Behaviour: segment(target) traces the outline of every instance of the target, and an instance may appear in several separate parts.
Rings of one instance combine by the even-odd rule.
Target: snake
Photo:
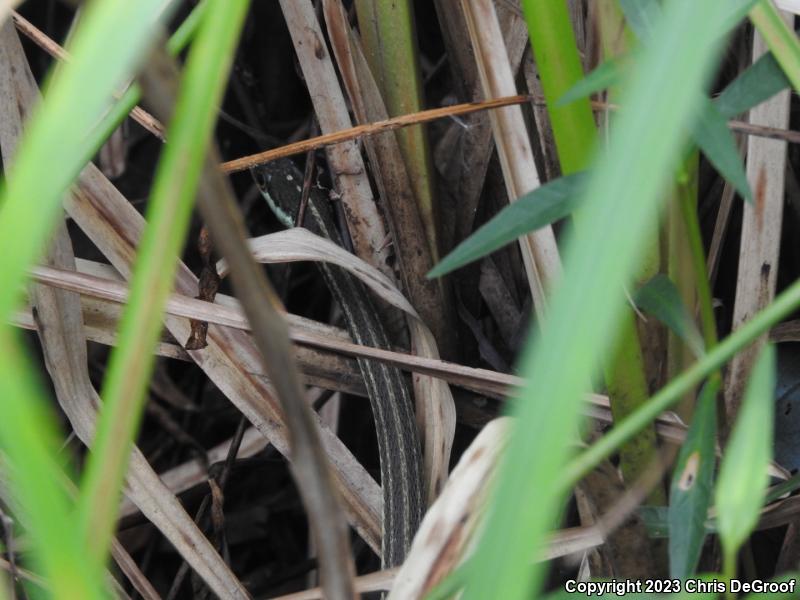
[[[408,383],[399,368],[359,357],[358,365],[364,380],[377,435],[383,503],[381,561],[384,569],[402,564],[424,513],[422,452]],[[284,228],[302,226],[342,247],[342,237],[337,228],[329,196],[319,186],[312,186],[307,198],[302,224],[297,223],[301,207],[304,175],[290,158],[282,158],[251,168],[251,174],[270,209]],[[341,308],[347,328],[355,343],[382,349],[390,349],[389,338],[364,284],[346,270],[325,262],[319,262],[318,267],[333,297]]]

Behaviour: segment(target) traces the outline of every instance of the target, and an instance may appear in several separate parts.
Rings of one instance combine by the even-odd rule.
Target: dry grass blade
[[[319,125],[324,134],[351,128],[350,116],[313,7],[310,3],[291,0],[280,0],[281,6],[312,101]],[[386,229],[378,213],[363,160],[355,142],[348,141],[327,148],[327,156],[332,178],[342,199],[355,252],[360,257],[390,276],[391,270],[387,263],[388,251],[385,247]]]
[[[407,291],[410,300],[445,349],[452,345],[453,330],[448,321],[448,306],[443,286],[424,277],[433,265],[426,229],[414,193],[414,189],[397,136],[390,131],[365,139],[365,145],[394,244],[394,252],[398,260],[403,289]],[[388,119],[388,111],[355,35],[350,28],[343,6],[336,0],[326,0],[323,5],[329,35],[345,88],[357,119],[361,124]]]
[[[217,167],[219,161],[216,147],[212,144],[205,159],[198,191],[198,205],[216,246],[230,264],[234,288],[251,324],[254,341],[272,381],[288,431],[290,467],[305,507],[310,529],[318,550],[318,569],[326,595],[333,599],[345,600],[354,596],[352,580],[355,574],[347,526],[320,433],[322,427],[317,416],[304,400],[304,393],[290,347],[288,324],[281,314],[283,310],[279,297],[252,256],[246,242],[247,231],[231,185]],[[150,102],[162,118],[173,120],[181,116],[177,112],[179,71],[177,62],[165,52],[160,52],[152,57],[142,76],[142,85]]]
[[[391,589],[392,582],[400,568],[395,566],[395,568],[379,571],[358,577],[354,580],[356,591],[360,594],[387,591]],[[322,600],[325,598],[322,588],[317,587],[299,592],[280,596],[273,598],[273,600]]]
[[[288,455],[289,448],[283,415],[268,383],[252,376],[244,365],[258,360],[258,352],[250,338],[242,331],[215,326],[209,328],[207,349],[188,353],[215,384],[275,446],[283,455]],[[80,176],[77,185],[65,202],[67,212],[124,277],[130,277],[136,246],[143,227],[143,219],[135,209],[93,165],[89,165]],[[380,549],[380,529],[381,499],[379,487],[336,436],[323,429],[322,433],[325,446],[336,467],[335,475],[339,493],[343,496],[351,523],[372,548]],[[197,280],[188,268],[180,263],[174,290],[186,296],[194,296],[197,292]],[[176,340],[186,340],[190,333],[189,320],[167,316],[165,325]]]
[[[65,49],[55,42],[16,11],[12,11],[12,16],[14,23],[19,31],[25,35],[51,56],[61,61],[69,60],[69,55]],[[163,140],[165,135],[165,130],[163,124],[152,115],[137,105],[130,113],[131,118],[158,138]]]
[[[465,366],[436,359],[420,357],[405,353],[366,347],[348,341],[341,331],[309,320],[290,315],[289,319],[294,322],[294,328],[290,332],[292,339],[299,344],[311,345],[334,352],[383,361],[408,370],[440,378],[455,385],[496,398],[504,398],[510,390],[520,386],[523,382],[519,377],[489,370]],[[127,296],[127,288],[118,282],[80,273],[39,266],[33,270],[32,276],[36,281],[116,303],[124,303]],[[224,327],[244,331],[249,329],[249,325],[238,304],[218,295],[217,300],[226,304],[213,304],[184,296],[176,296],[171,298],[167,306],[167,313],[179,317],[202,320]],[[597,394],[589,394],[587,398],[586,414],[605,422],[611,422],[607,397]],[[681,432],[686,427],[676,416],[669,414],[660,419],[663,434],[667,439],[682,440]],[[20,315],[20,325],[32,328],[32,318]],[[245,364],[257,375],[262,374],[251,361]],[[92,311],[107,310],[102,304],[93,304]]]
[[[389,598],[420,598],[458,565],[471,541],[487,500],[490,487],[487,483],[495,469],[496,463],[507,439],[510,420],[505,418],[493,421],[485,427],[463,455],[438,499],[427,513],[416,536],[408,557],[397,576]]]
[[[176,495],[208,480],[209,475],[207,467],[199,460],[191,460],[159,474],[159,478],[170,491]],[[264,449],[269,444],[255,428],[250,428],[245,431],[236,458],[244,458],[252,456]],[[232,438],[206,451],[208,465],[224,461],[228,454],[232,440]],[[138,513],[137,507],[126,498],[120,510],[120,517],[122,518]]]
[[[494,6],[489,0],[461,0],[471,36],[485,97],[505,96],[515,92],[515,84]],[[509,197],[512,201],[540,185],[525,124],[520,107],[507,107],[491,112],[492,126]],[[537,314],[543,315],[547,306],[546,292],[560,275],[560,261],[554,235],[550,226],[520,238],[520,246]]]
[[[313,150],[417,124],[450,117],[455,117],[531,101],[532,97],[524,95],[516,95],[483,101],[477,101],[431,109],[356,126],[292,143],[270,150],[228,161],[221,164],[221,170],[226,173],[240,172],[278,159],[300,154]]]
[[[428,280],[425,275],[433,265],[429,245],[397,138],[390,132],[366,139],[367,150],[393,237],[403,283],[413,305],[419,312],[409,323],[413,346],[419,355],[434,358],[440,357],[436,342],[445,343],[453,338],[454,328],[449,325],[447,296],[442,283]],[[428,502],[433,501],[446,480],[455,428],[455,406],[449,388],[439,380],[415,375],[414,380],[417,418],[423,432],[424,461]],[[347,21],[343,6],[336,0],[326,0],[323,5],[329,33],[344,82],[358,119],[364,122],[388,117],[376,84]]]
[[[776,286],[784,200],[786,153],[786,142],[750,137],[748,141],[747,158],[747,176],[755,197],[755,204],[745,204],[744,210],[736,292],[732,326],[734,330],[773,300]],[[735,419],[749,372],[762,344],[754,344],[735,356],[727,373],[725,396],[729,424]],[[790,90],[785,90],[750,111],[750,121],[758,125],[785,128],[789,121]],[[766,44],[760,34],[756,33],[753,43],[753,61],[767,51]],[[784,18],[789,24],[792,18],[784,14]]]
[[[435,154],[437,164],[447,188],[443,201],[447,198],[450,204],[448,208],[454,218],[443,222],[447,226],[443,232],[443,248],[451,248],[471,233],[489,166],[495,147],[489,114],[475,113],[464,119],[466,126],[459,122],[453,123],[439,144]],[[459,71],[464,73],[464,96],[476,101],[485,97],[479,79],[460,0],[437,0],[437,13],[448,16],[442,19],[444,36],[450,35],[454,37],[452,44],[459,49],[454,50],[459,58]],[[512,72],[517,73],[529,41],[527,26],[519,11],[508,10],[508,4],[497,5],[498,13]],[[534,101],[535,115],[546,112],[543,101],[538,103]],[[453,57],[448,48],[448,58]]]
[[[89,377],[80,301],[75,294],[36,284],[31,292],[37,323],[47,366],[55,387],[57,397],[77,435],[87,446],[91,446],[100,401]],[[213,589],[237,597],[247,597],[247,593],[176,499],[160,481],[140,452],[134,449],[127,491],[133,500]],[[0,62],[0,97],[5,116],[0,134],[4,164],[10,164],[25,119],[38,101],[38,94],[16,33],[12,27],[7,26],[2,29],[2,42],[7,60]],[[53,237],[48,260],[55,267],[73,269],[75,265],[70,241],[63,222]],[[134,573],[137,583],[149,598],[158,597],[151,585]],[[121,565],[127,571],[133,561],[125,560]]]

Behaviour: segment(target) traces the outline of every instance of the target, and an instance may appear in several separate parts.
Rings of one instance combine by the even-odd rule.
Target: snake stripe
[[[370,402],[377,435],[384,503],[383,512],[382,563],[384,568],[396,566],[403,562],[424,513],[422,458],[419,437],[417,432],[411,395],[407,381],[398,368],[364,359],[357,359]],[[353,342],[367,346],[389,349],[388,337],[365,286],[348,272],[334,265],[320,263],[319,268],[333,296],[340,306]],[[271,209],[285,226],[292,226],[299,210],[303,175],[289,159],[281,159],[252,170],[253,175]],[[341,239],[324,195],[314,188],[306,206],[304,226],[340,245]]]

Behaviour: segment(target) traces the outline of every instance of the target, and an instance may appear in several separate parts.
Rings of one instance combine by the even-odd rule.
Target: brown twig
[[[66,50],[54,41],[28,21],[16,11],[12,11],[12,18],[17,29],[47,53],[58,60],[66,62],[71,58]],[[165,129],[162,123],[155,117],[137,105],[131,110],[130,117],[155,136],[163,141]]]
[[[394,130],[400,128],[448,117],[533,101],[531,96],[517,95],[478,102],[472,102],[437,108],[391,118],[376,122],[357,126],[344,130],[322,135],[223,163],[220,168],[226,173],[234,173],[281,158],[303,153],[346,141]]]
[[[485,110],[529,102],[539,106],[545,106],[545,99],[535,96],[520,95],[510,97],[493,99],[480,102],[473,102],[438,108],[400,116],[380,122],[363,125],[287,145],[283,147],[222,163],[221,167],[223,172],[230,173],[239,171],[280,158],[297,154],[341,142],[451,116],[457,116]],[[59,60],[68,60],[69,56],[66,50],[14,10],[11,15],[17,29],[51,56]],[[790,143],[800,144],[800,131],[756,125],[738,120],[732,120],[727,123],[731,130],[750,136],[755,136],[786,141]],[[133,109],[130,116],[159,139],[164,139],[164,125],[155,117],[138,106]],[[596,111],[619,109],[617,105],[600,101],[592,101],[592,108]]]
[[[336,494],[325,451],[322,446],[317,425],[304,398],[298,370],[291,349],[288,326],[280,310],[280,301],[246,244],[247,233],[230,185],[217,168],[217,154],[213,146],[206,160],[198,191],[199,208],[218,248],[230,265],[233,284],[253,330],[253,336],[277,393],[288,425],[291,450],[291,467],[307,511],[309,521],[319,553],[320,576],[328,597],[335,599],[349,599],[355,596],[353,581],[355,573],[345,518]],[[161,50],[153,54],[143,73],[142,84],[150,103],[161,117],[169,117],[174,106],[178,68],[175,61]]]

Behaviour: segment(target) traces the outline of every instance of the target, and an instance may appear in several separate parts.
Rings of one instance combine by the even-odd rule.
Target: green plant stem
[[[786,24],[778,11],[770,0],[760,0],[750,11],[749,16],[750,20],[762,36],[786,75],[796,92],[800,93],[800,44],[794,31]]]
[[[538,68],[552,126],[562,174],[569,175],[585,168],[598,138],[589,98],[582,98],[563,106],[557,105],[560,98],[584,76],[566,3],[560,0],[553,2],[541,2],[525,1],[524,7],[532,45]],[[611,360],[604,361],[605,382],[614,420],[622,419],[643,403],[649,396],[644,362],[633,311],[625,308]],[[628,482],[637,481],[643,472],[649,468],[657,452],[655,428],[643,432],[621,449],[620,461],[624,480]],[[664,504],[663,488],[655,487],[652,494],[652,503]],[[606,6],[608,20],[617,17],[617,24],[622,22],[620,13],[610,15],[612,7]],[[577,227],[584,227],[579,210],[575,218]]]
[[[562,173],[566,175],[585,169],[596,142],[596,130],[589,98],[582,98],[563,106],[556,106],[560,98],[584,76],[566,3],[562,0],[548,1],[524,0],[523,7],[535,56],[559,157]]]
[[[390,117],[418,112],[423,109],[423,90],[419,64],[417,39],[414,21],[413,0],[356,0],[355,4],[365,56],[383,97]],[[400,130],[396,133],[434,262],[439,261],[438,219],[431,154],[425,128],[420,124]]]
[[[716,322],[713,310],[713,299],[707,271],[705,252],[697,212],[696,203],[691,195],[682,193],[679,197],[680,207],[689,246],[694,278],[694,286],[696,291],[699,311],[701,329],[707,350],[712,349],[718,342]],[[694,313],[693,306],[688,309]]]
[[[624,443],[655,420],[660,414],[671,407],[706,377],[720,368],[738,352],[743,349],[781,320],[800,307],[800,279],[774,299],[772,303],[720,342],[704,356],[685,371],[670,382],[634,413],[618,424],[594,444],[571,462],[564,474],[564,489],[570,489],[592,469],[612,454]]]
[[[140,422],[148,383],[154,362],[153,350],[161,330],[163,310],[172,286],[179,253],[183,245],[207,148],[212,136],[217,108],[222,96],[241,26],[249,4],[248,0],[212,0],[189,53],[173,120],[169,130],[169,142],[159,163],[147,213],[148,223],[141,241],[128,304],[122,318],[118,346],[112,353],[101,396],[104,400],[96,435],[82,484],[79,506],[79,525],[91,559],[101,564],[105,561],[115,525],[121,488],[134,438]]]
[[[691,246],[686,243],[689,233],[685,215],[687,211],[695,210],[697,194],[697,175],[700,155],[696,149],[692,149],[679,167],[668,209],[667,227],[668,231],[668,258],[667,271],[679,292],[682,303],[694,320],[697,295],[696,278]],[[667,378],[669,379],[684,371],[695,359],[695,355],[687,344],[673,332],[668,331],[668,349]],[[679,415],[687,421],[691,418],[695,400],[695,390],[691,390],[676,409]]]
[[[736,600],[737,594],[731,591],[731,582],[736,575],[737,552],[725,550],[723,553],[723,579],[726,584],[726,590],[725,597],[729,600]]]

